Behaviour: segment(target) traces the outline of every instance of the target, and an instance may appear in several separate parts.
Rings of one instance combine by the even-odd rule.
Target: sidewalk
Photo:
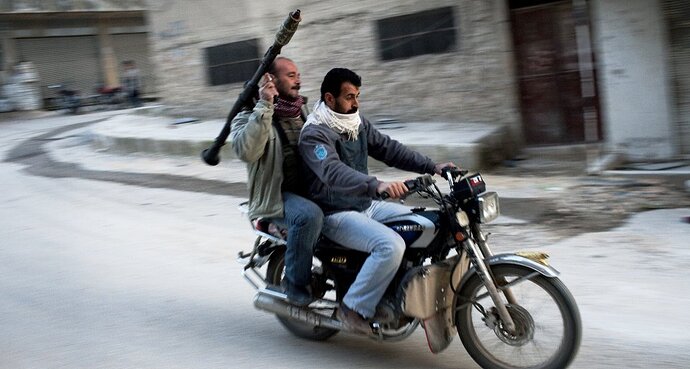
[[[489,190],[499,192],[505,206],[501,223],[514,224],[532,222],[558,231],[560,237],[567,237],[584,232],[609,229],[620,225],[629,215],[649,209],[687,207],[690,202],[690,192],[682,187],[684,181],[690,180],[690,169],[683,166],[662,170],[631,171],[629,178],[621,174],[629,171],[607,171],[598,176],[587,176],[584,161],[567,152],[563,154],[546,153],[532,149],[526,149],[521,160],[510,160],[487,169],[473,165],[461,155],[477,156],[488,147],[487,140],[495,131],[476,125],[451,125],[447,123],[388,123],[381,128],[384,132],[438,160],[451,160],[473,171],[481,171],[489,185]],[[245,164],[233,156],[230,144],[224,145],[219,166],[208,166],[201,159],[200,153],[210,146],[224,124],[224,120],[178,122],[183,120],[155,114],[148,108],[146,116],[133,110],[113,112],[97,123],[59,135],[51,145],[50,155],[58,162],[74,163],[87,170],[101,173],[109,172],[113,175],[132,173],[141,176],[178,176],[213,182],[213,186],[231,185],[234,189],[245,188],[246,176]],[[385,181],[411,179],[414,174],[389,168],[376,161],[370,163],[370,173]],[[434,145],[425,127],[437,127],[453,134],[441,144]],[[95,121],[98,117],[78,116],[83,120]],[[469,154],[462,154],[461,147],[468,150]],[[247,196],[243,193],[234,192],[235,196]]]
[[[586,173],[588,164],[582,157],[583,147],[553,147],[524,149],[521,156],[531,159],[527,161],[515,161],[508,155],[510,144],[506,129],[488,124],[436,122],[386,122],[375,125],[380,131],[439,162],[453,161],[466,168],[481,170],[507,164],[527,170],[542,169],[549,170],[549,166],[554,166],[558,169]],[[199,158],[202,151],[210,146],[225,124],[225,119],[197,120],[193,118],[177,118],[165,116],[163,106],[153,105],[141,108],[128,110],[105,121],[92,126],[89,134],[96,149],[122,154],[135,153],[169,155],[184,157]],[[620,177],[645,179],[654,178],[672,182],[676,187],[690,189],[690,161],[647,165],[632,165],[624,169],[606,169],[600,172],[600,177]],[[231,148],[231,142],[227,142],[221,151],[221,161],[235,158]],[[386,168],[383,164],[371,158],[370,166],[373,170]],[[573,168],[564,168],[563,164],[569,165]]]
[[[142,109],[135,109],[92,126],[91,133],[96,148],[124,154],[135,152],[198,157],[202,151],[210,146],[225,124],[225,120],[215,120],[197,121],[192,118],[173,118],[160,115],[161,109],[155,106]],[[380,131],[439,162],[451,161],[461,163],[464,167],[480,169],[504,160],[505,132],[503,128],[485,124],[462,124],[443,122],[421,122],[405,123],[391,122],[376,125]],[[229,141],[221,150],[221,159],[234,158]],[[377,167],[384,165],[372,160],[370,166]]]

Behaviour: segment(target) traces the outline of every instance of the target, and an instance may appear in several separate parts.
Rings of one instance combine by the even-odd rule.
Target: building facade
[[[506,9],[488,1],[464,1],[432,0],[421,4],[416,1],[388,1],[380,2],[350,1],[343,3],[332,1],[284,1],[279,3],[264,1],[223,1],[207,0],[192,4],[180,2],[159,11],[153,11],[152,20],[156,63],[159,68],[162,95],[170,101],[194,100],[201,111],[214,111],[218,114],[226,113],[241,90],[243,78],[238,78],[234,83],[213,85],[211,70],[216,64],[208,58],[212,48],[224,45],[240,48],[245,45],[254,50],[254,59],[260,58],[271,44],[278,27],[290,12],[299,8],[303,19],[297,32],[281,53],[297,62],[302,74],[302,91],[313,103],[318,97],[321,80],[328,70],[337,66],[353,69],[363,77],[362,108],[371,118],[386,117],[410,121],[442,120],[454,122],[486,122],[515,126],[519,120]],[[227,60],[228,64],[242,65],[243,60]],[[431,32],[421,29],[417,25],[429,28]],[[425,36],[415,40],[414,34]],[[190,93],[179,94],[183,88]]]
[[[373,119],[386,118],[408,121],[482,122],[507,126],[518,145],[550,145],[602,143],[607,151],[622,152],[631,159],[665,160],[689,155],[690,129],[688,110],[688,6],[682,0],[562,0],[430,0],[423,2],[408,0],[370,2],[361,0],[339,1],[237,1],[205,0],[195,2],[169,1],[151,2],[154,56],[163,98],[174,105],[194,105],[200,116],[210,112],[219,117],[226,113],[242,89],[242,81],[249,79],[283,19],[294,9],[301,9],[303,19],[291,42],[281,52],[292,59],[301,67],[304,94],[313,101],[318,98],[320,80],[331,67],[350,67],[363,77],[362,110]]]
[[[79,75],[92,75],[82,88],[95,83],[114,83],[119,60],[135,59],[145,71],[147,89],[180,114],[218,118],[225,117],[272,42],[279,26],[292,10],[301,9],[302,20],[296,34],[280,54],[296,61],[302,73],[302,92],[312,103],[318,98],[321,79],[332,67],[348,67],[363,77],[361,109],[371,120],[388,119],[412,122],[439,121],[461,124],[476,122],[506,126],[510,139],[518,146],[582,145],[603,147],[604,151],[621,153],[631,160],[665,160],[690,157],[690,4],[683,0],[428,0],[341,1],[327,0],[285,0],[280,2],[261,0],[164,0],[132,1],[4,0],[0,12],[3,46],[0,55],[5,65],[31,57],[46,81],[78,79],[65,73],[69,61],[79,59]],[[44,55],[40,52],[56,49],[62,51]],[[59,6],[71,6],[70,10],[60,11]]]
[[[1,76],[4,83],[9,83],[13,73],[17,73],[17,68],[29,64],[35,72],[37,89],[42,101],[51,100],[58,92],[49,86],[61,85],[66,88],[79,91],[82,96],[94,95],[99,87],[110,88],[120,86],[122,63],[127,60],[134,60],[142,74],[143,93],[153,93],[155,89],[154,75],[150,62],[148,29],[146,17],[146,5],[144,1],[129,1],[11,0],[1,0],[0,5],[0,62]]]

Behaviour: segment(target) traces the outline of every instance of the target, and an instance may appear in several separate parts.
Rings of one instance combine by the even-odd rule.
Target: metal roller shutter
[[[55,84],[62,84],[71,89],[78,89],[82,95],[92,95],[95,87],[100,81],[100,66],[96,36],[75,36],[70,37],[23,38],[17,40],[18,56],[24,60],[33,62],[39,74],[41,89],[44,98],[54,97],[55,93],[46,87]]]
[[[121,75],[122,71],[122,62],[126,60],[134,60],[139,69],[143,86],[143,94],[155,92],[152,67],[149,62],[149,54],[147,33],[131,33],[129,34],[115,34],[111,36],[114,52],[117,58],[118,66],[118,70]]]

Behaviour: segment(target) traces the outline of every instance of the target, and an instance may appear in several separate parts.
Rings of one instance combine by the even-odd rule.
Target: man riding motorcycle
[[[408,148],[375,129],[358,111],[361,78],[350,69],[334,68],[327,73],[321,85],[321,98],[308,118],[300,136],[299,148],[306,166],[306,176],[309,188],[309,197],[323,209],[325,214],[323,234],[335,243],[370,254],[338,309],[337,317],[350,329],[366,333],[371,332],[368,320],[374,316],[378,304],[398,269],[406,247],[401,235],[379,222],[393,216],[409,213],[410,209],[402,204],[371,200],[385,192],[392,198],[399,198],[408,190],[403,181],[384,182],[368,174],[367,159],[369,155],[399,169],[431,174],[440,174],[443,167],[456,166],[451,163],[437,164],[427,157]]]
[[[309,287],[311,279],[311,269],[313,249],[321,230],[323,215],[319,207],[301,195],[305,188],[301,180],[301,162],[297,147],[298,135],[307,114],[304,104],[304,99],[299,93],[301,81],[299,72],[294,62],[287,58],[276,58],[259,83],[259,100],[253,108],[240,113],[232,121],[232,147],[238,157],[247,163],[249,195],[249,215],[251,219],[263,218],[287,227],[286,276],[284,283],[288,299],[297,306],[306,306],[313,300]]]

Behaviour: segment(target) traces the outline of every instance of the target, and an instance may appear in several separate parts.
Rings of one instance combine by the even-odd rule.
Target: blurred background
[[[374,120],[423,121],[494,124],[505,128],[503,139],[507,158],[522,147],[593,144],[602,152],[625,156],[632,160],[671,160],[690,155],[690,3],[684,0],[429,0],[422,2],[412,0],[368,1],[361,0],[245,1],[211,0],[184,1],[168,0],[1,0],[0,5],[0,81],[3,85],[0,106],[5,110],[50,109],[57,96],[56,86],[78,91],[85,102],[121,85],[123,61],[134,60],[141,73],[143,101],[159,101],[183,114],[206,118],[224,118],[246,80],[250,79],[283,20],[292,10],[301,9],[303,20],[289,45],[281,53],[294,60],[302,70],[303,94],[315,102],[323,75],[334,66],[351,68],[363,77],[362,100],[364,113]]]

